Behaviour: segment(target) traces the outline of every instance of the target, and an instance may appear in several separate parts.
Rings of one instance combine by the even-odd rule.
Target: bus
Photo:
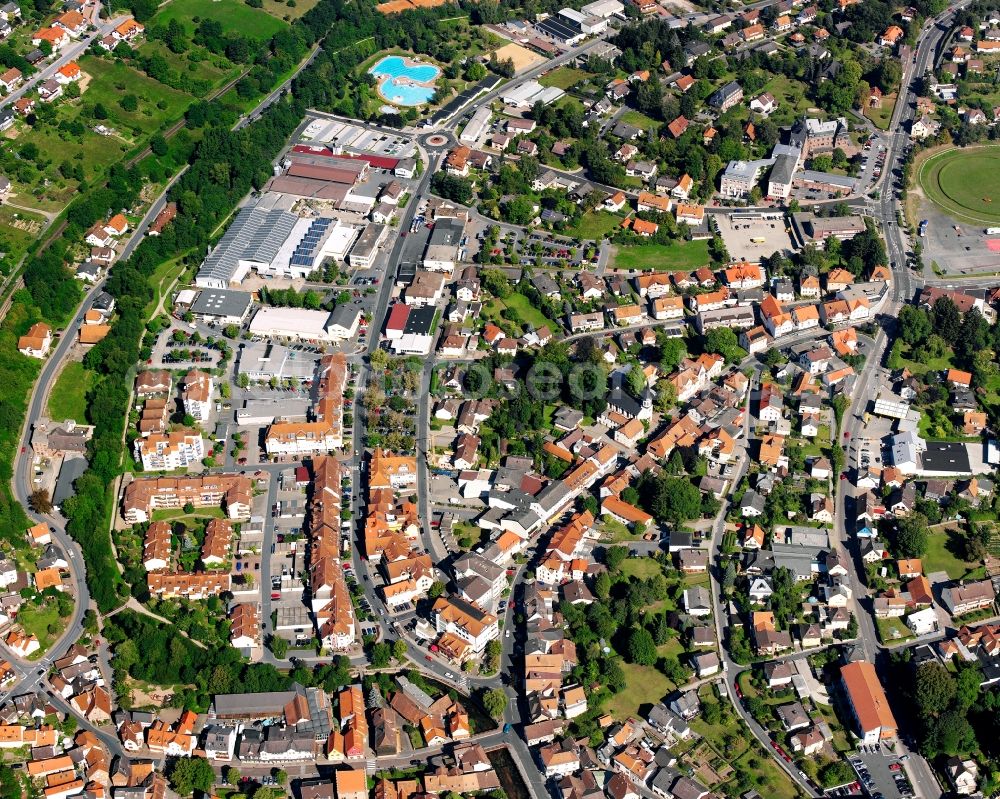
[[[985,229],[985,235],[993,235],[1000,234],[1000,227],[990,227]]]
[[[765,237],[754,237],[750,239],[751,243],[756,244],[761,244],[765,243],[766,239]]]

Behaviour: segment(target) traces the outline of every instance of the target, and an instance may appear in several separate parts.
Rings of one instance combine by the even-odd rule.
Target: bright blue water
[[[400,56],[386,56],[369,70],[370,74],[384,78],[379,84],[379,90],[384,97],[394,104],[406,106],[415,106],[428,103],[433,96],[435,89],[432,85],[417,85],[431,83],[437,78],[441,71],[437,66],[427,64],[411,65]]]

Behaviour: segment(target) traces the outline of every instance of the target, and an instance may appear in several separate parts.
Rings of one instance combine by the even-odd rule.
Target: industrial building
[[[245,321],[251,310],[253,299],[249,292],[235,291],[220,289],[205,289],[197,293],[187,290],[180,292],[178,296],[178,304],[183,304],[184,295],[194,295],[188,309],[197,319],[208,323],[223,324],[241,324]]]
[[[284,308],[266,307],[259,309],[251,321],[248,329],[252,335],[267,338],[273,337],[314,342],[331,342],[351,337],[356,332],[360,318],[360,311],[353,306],[343,306],[344,312],[338,309],[331,313],[325,311],[296,308]]]
[[[492,116],[491,110],[488,105],[478,108],[469,120],[459,137],[460,141],[471,145],[476,143],[488,129]]]
[[[547,105],[556,101],[564,95],[564,91],[556,87],[545,88],[535,80],[530,80],[506,89],[501,94],[501,98],[504,104],[514,109],[522,109],[531,108],[537,101]]]
[[[370,268],[374,262],[377,252],[389,229],[386,225],[373,223],[367,226],[354,244],[347,257],[350,265],[356,268]]]
[[[253,268],[267,269],[276,257],[281,246],[291,234],[298,220],[296,215],[283,210],[262,208],[258,205],[244,207],[219,242],[204,261],[196,276],[195,282],[198,287],[224,289],[241,282]]]
[[[246,375],[252,381],[261,381],[265,382],[275,379],[281,381],[288,379],[304,382],[313,380],[319,356],[310,357],[307,353],[293,352],[286,347],[276,343],[266,342],[247,342],[241,345],[236,367],[238,375]]]
[[[555,41],[571,47],[584,39],[586,35],[577,23],[563,16],[550,17],[535,24],[537,30]]]
[[[433,271],[449,272],[453,270],[458,259],[459,244],[464,233],[464,225],[460,220],[452,218],[446,218],[436,221],[433,229],[428,239],[428,243],[423,258],[423,268]]]

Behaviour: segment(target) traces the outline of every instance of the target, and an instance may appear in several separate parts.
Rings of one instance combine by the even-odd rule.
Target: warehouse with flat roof
[[[318,342],[333,341],[336,337],[330,332],[329,325],[331,315],[328,311],[311,310],[296,308],[263,307],[259,309],[250,322],[249,331],[252,335],[267,338],[273,337]]]
[[[237,291],[222,289],[205,289],[200,291],[190,306],[190,311],[197,319],[207,322],[221,324],[242,324],[249,314],[252,306],[252,294],[248,292]]]
[[[251,341],[240,344],[237,366],[237,375],[246,375],[252,381],[261,381],[266,382],[272,379],[283,380],[287,379],[304,382],[313,380],[320,355],[298,351],[294,352],[287,347],[271,342],[255,342]]]

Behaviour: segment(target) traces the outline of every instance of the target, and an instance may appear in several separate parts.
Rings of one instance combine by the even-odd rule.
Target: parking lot
[[[717,222],[730,259],[757,262],[764,256],[768,256],[776,252],[791,253],[793,246],[781,214],[775,214],[775,217],[755,218],[747,214],[733,213],[735,214],[718,214],[713,217]]]
[[[873,799],[909,799],[914,796],[911,786],[905,774],[900,758],[885,744],[861,747],[857,753],[851,757],[851,762],[863,790]]]

